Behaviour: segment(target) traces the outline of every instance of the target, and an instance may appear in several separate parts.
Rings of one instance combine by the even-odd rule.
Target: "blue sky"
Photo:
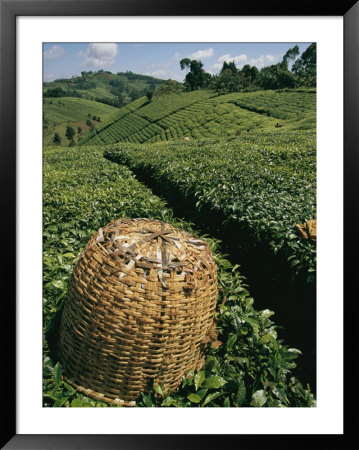
[[[43,43],[43,73],[44,81],[52,81],[58,78],[70,78],[75,75],[79,75],[83,71],[96,71],[101,69],[110,71],[114,73],[129,71],[136,73],[148,75],[163,79],[173,79],[179,81],[183,81],[186,74],[185,70],[181,71],[179,61],[186,57],[193,59],[201,60],[206,71],[215,74],[219,72],[224,62],[235,61],[237,68],[241,68],[245,64],[255,65],[258,69],[280,61],[287,50],[297,44],[301,54],[311,43],[207,43]]]

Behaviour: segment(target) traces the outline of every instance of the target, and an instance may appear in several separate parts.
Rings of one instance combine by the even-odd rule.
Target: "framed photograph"
[[[193,448],[205,442],[208,447],[235,443],[324,436],[344,440],[344,297],[344,283],[356,278],[351,268],[344,275],[344,259],[354,255],[357,239],[351,214],[357,207],[353,194],[357,177],[358,107],[358,3],[349,0],[336,5],[278,2],[273,6],[265,2],[213,4],[135,0],[39,1],[0,0],[1,99],[0,114],[4,254],[3,283],[3,413],[2,448]],[[92,253],[99,242],[100,259],[105,245],[111,262],[101,262],[98,276],[110,278],[102,267],[115,268],[116,284],[123,283],[123,297],[105,298],[95,282],[89,289],[96,263],[86,264],[88,247]],[[217,276],[210,268],[213,254],[218,267],[218,299],[222,302],[216,329],[211,327],[215,317],[196,309],[182,324],[172,288],[177,296],[187,315],[191,313],[191,294],[199,292],[208,306]],[[262,231],[248,228],[248,237],[269,240],[272,250],[290,261],[282,274],[265,259],[269,250],[258,251],[232,235],[242,221],[262,224]],[[276,208],[257,192],[253,203],[244,187],[265,179],[270,192],[286,192],[276,199]],[[139,243],[132,241],[132,228],[115,236],[113,230],[140,216],[156,221],[142,229]],[[146,374],[168,365],[168,378],[150,376],[153,387],[149,392],[136,362],[146,360]],[[189,271],[182,246],[189,244],[203,254]],[[109,308],[113,319],[127,317],[119,338],[104,317]],[[174,333],[165,336],[165,319],[181,330],[181,347],[171,340]],[[247,206],[238,206],[233,187],[241,175],[243,180],[241,193]],[[290,159],[292,185],[298,186],[295,200],[283,160]],[[99,145],[106,155],[88,154],[75,151]],[[128,395],[113,386],[120,377],[134,394]],[[275,215],[294,216],[293,229],[280,230],[288,223]],[[116,351],[118,342],[125,355],[131,340],[131,357],[121,360]],[[154,303],[154,285],[160,291],[158,311],[148,312]],[[77,309],[75,314],[62,305],[72,294]],[[179,227],[191,234],[182,242],[177,227],[172,237],[169,226]],[[140,314],[127,312],[132,294]],[[255,165],[250,153],[255,147],[263,159]],[[182,365],[181,391],[172,395]],[[210,174],[219,165],[229,178]],[[170,175],[174,152],[180,165]],[[242,260],[235,251],[227,258],[231,245],[241,249]],[[118,364],[112,372],[108,354]],[[351,305],[347,305],[346,314],[355,317]],[[154,322],[154,335],[148,341],[149,329]],[[204,262],[203,249],[208,248],[208,263]],[[204,347],[211,357],[201,360]],[[220,152],[224,141],[229,157]],[[173,189],[170,177],[179,176]],[[72,285],[68,284],[78,259]],[[344,243],[344,230],[352,237]],[[108,388],[101,391],[99,377]],[[203,279],[214,281],[201,288]],[[203,159],[197,159],[200,142]],[[152,254],[147,245],[155,239]],[[160,222],[161,231],[150,228]],[[173,353],[161,353],[164,345]],[[128,149],[136,148],[136,159]],[[186,358],[199,364],[187,365]],[[221,251],[214,240],[221,239]],[[136,389],[129,384],[136,377]]]

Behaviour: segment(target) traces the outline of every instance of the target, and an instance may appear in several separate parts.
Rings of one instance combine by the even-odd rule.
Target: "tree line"
[[[293,88],[304,86],[307,87],[316,87],[316,44],[312,43],[299,57],[299,47],[296,45],[288,50],[279,63],[264,67],[260,71],[257,67],[246,64],[240,69],[237,68],[234,61],[229,62],[224,61],[222,68],[218,75],[212,75],[203,69],[203,64],[201,61],[185,58],[180,61],[180,65],[181,69],[189,69],[184,82],[184,88],[187,92],[202,88],[215,89],[219,93],[231,92],[274,89]],[[291,68],[289,68],[289,63],[292,63]]]

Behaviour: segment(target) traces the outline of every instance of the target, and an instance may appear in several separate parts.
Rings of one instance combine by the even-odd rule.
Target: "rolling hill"
[[[112,106],[93,101],[87,99],[70,97],[63,97],[59,98],[43,98],[43,126],[44,124],[43,135],[44,145],[52,145],[54,134],[58,133],[63,143],[67,141],[65,136],[67,124],[73,127],[76,132],[75,141],[82,137],[86,136],[90,129],[99,125],[103,122],[110,120],[116,120],[119,109]],[[78,132],[80,126],[82,132]]]
[[[67,124],[76,131],[74,142],[86,138],[90,131],[109,122],[114,122],[119,117],[118,113],[120,108],[144,96],[148,90],[154,91],[166,81],[155,78],[130,72],[119,73],[115,74],[107,71],[100,70],[96,72],[82,72],[81,76],[75,76],[69,79],[58,79],[52,82],[43,82],[43,129],[44,145],[52,145],[55,133],[59,135],[63,145],[69,144],[65,137]],[[80,126],[81,132],[77,133]],[[87,121],[91,120],[92,124]]]
[[[244,93],[219,94],[212,90],[200,90],[157,97],[153,97],[152,102],[144,97],[120,109],[117,118],[110,120],[93,130],[81,143],[88,145],[100,145],[120,142],[147,143],[180,139],[227,138],[239,136],[243,133],[264,132],[280,132],[307,130],[315,130],[316,124],[316,97],[314,89],[299,89],[295,90],[263,91]]]
[[[58,79],[52,82],[43,82],[43,95],[51,97],[54,90],[60,89],[66,94],[70,94],[75,97],[80,97],[92,100],[114,100],[120,97],[120,107],[144,95],[147,89],[155,89],[166,81],[164,80],[145,75],[135,74],[129,71],[125,72],[112,73],[108,71],[100,70],[97,72],[88,71],[88,72],[83,71],[80,76],[74,76],[68,79]],[[61,92],[59,96],[65,96]]]

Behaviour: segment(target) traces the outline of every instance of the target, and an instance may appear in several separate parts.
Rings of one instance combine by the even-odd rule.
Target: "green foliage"
[[[280,64],[276,64],[271,66],[265,67],[261,70],[258,76],[257,82],[262,89],[267,90],[274,89],[291,88],[295,88],[295,78],[293,74],[289,70],[285,68]]]
[[[119,72],[116,74],[106,71],[100,70],[96,72],[88,71],[82,71],[80,76],[76,76],[68,79],[58,79],[52,82],[48,82],[44,83],[44,87],[48,88],[44,92],[44,96],[50,97],[79,96],[88,99],[95,99],[99,102],[104,102],[112,106],[119,107],[118,98],[122,97],[124,104],[129,103],[131,95],[138,97],[144,96],[147,88],[155,89],[163,84],[164,80],[140,74],[135,74],[131,72]]]
[[[181,140],[185,136],[197,139],[220,137],[234,137],[237,132],[249,132],[266,131],[279,132],[297,129],[315,129],[316,97],[312,92],[280,91],[261,91],[249,93],[232,93],[220,95],[210,90],[197,90],[197,91],[159,96],[155,95],[150,103],[145,97],[119,110],[117,119],[111,123],[103,123],[102,127],[97,129],[88,139],[83,140],[83,144],[100,145],[121,142],[141,143],[174,140]],[[279,118],[284,128],[274,128]],[[243,75],[236,75],[242,84]]]
[[[211,79],[211,75],[205,72],[203,68],[203,62],[196,60],[190,60],[189,58],[185,58],[180,61],[180,66],[181,70],[189,67],[189,71],[186,75],[185,80],[185,88],[189,91],[193,91],[204,87],[208,87],[210,83]]]
[[[155,94],[154,92],[155,97],[159,97],[165,95],[183,92],[184,88],[183,84],[171,79],[170,79],[156,89]]]
[[[68,125],[66,128],[66,132],[65,134],[66,138],[70,140],[70,141],[73,140],[73,139],[75,135],[76,134],[74,129],[70,126]]]
[[[54,133],[58,133],[61,138],[65,139],[66,126],[69,125],[76,130],[80,127],[82,128],[82,136],[86,137],[88,132],[85,123],[89,113],[91,118],[94,115],[101,115],[102,120],[109,120],[112,116],[112,122],[118,113],[118,109],[116,108],[93,101],[82,98],[62,97],[61,100],[52,100],[45,98],[43,103],[43,107],[45,116],[43,122],[46,123],[47,127],[43,135],[45,145],[52,145]]]
[[[53,139],[53,143],[58,144],[62,143],[61,142],[61,139],[58,133],[55,133]]]
[[[149,102],[150,100],[151,102],[154,92],[154,91],[149,89],[149,90],[146,91],[146,96]]]
[[[295,75],[297,85],[302,86],[316,86],[316,44],[312,43],[303,53],[300,58],[295,61],[293,65],[292,70]]]
[[[269,248],[276,254],[284,254],[295,278],[302,271],[309,282],[315,280],[316,260],[316,249],[313,243],[298,236],[295,225],[316,217],[316,143],[314,134],[297,132],[278,135],[268,134],[252,135],[248,134],[235,141],[230,142],[222,141],[146,145],[121,145],[107,147],[105,151],[106,157],[121,164],[126,164],[133,170],[162,186],[163,193],[182,193],[182,197],[195,205],[199,211],[204,213],[221,214],[224,223],[235,224],[236,234],[247,233],[254,244]]]
[[[264,67],[260,70],[253,66],[246,65],[240,70],[237,69],[234,62],[230,62],[224,61],[223,66],[219,75],[214,77],[212,81],[212,87],[219,92],[236,92],[250,90],[262,90],[291,88],[303,86],[316,86],[316,44],[314,43],[307,48],[299,59],[299,47],[296,45],[288,50],[283,57],[282,62]],[[289,70],[288,61],[294,62],[291,70]]]
[[[45,92],[44,93],[44,97],[51,97],[56,98],[68,96],[68,92],[67,92],[60,86],[58,87],[50,88]]]
[[[100,150],[88,147],[65,148],[60,152],[55,148],[44,148],[43,218],[43,271],[44,293],[43,308],[44,320],[43,405],[47,407],[107,407],[108,405],[91,399],[80,393],[62,379],[61,367],[56,358],[56,333],[58,329],[58,319],[67,290],[67,283],[80,253],[93,233],[103,225],[119,217],[149,217],[161,219],[176,226],[198,234],[190,223],[174,218],[172,212],[164,203],[142,184],[137,181],[126,167],[114,164],[103,158]],[[275,325],[269,318],[273,312],[255,310],[243,277],[236,266],[232,266],[219,251],[219,241],[203,236],[210,245],[218,267],[219,295],[216,317],[217,327],[222,345],[209,351],[205,366],[198,373],[188,373],[177,392],[168,393],[162,384],[158,383],[151,392],[141,394],[136,405],[145,407],[158,406],[166,407],[269,406],[287,407],[292,406],[315,406],[315,401],[309,387],[304,388],[291,372],[295,366],[294,359],[300,354],[299,350],[289,348],[278,338]]]

